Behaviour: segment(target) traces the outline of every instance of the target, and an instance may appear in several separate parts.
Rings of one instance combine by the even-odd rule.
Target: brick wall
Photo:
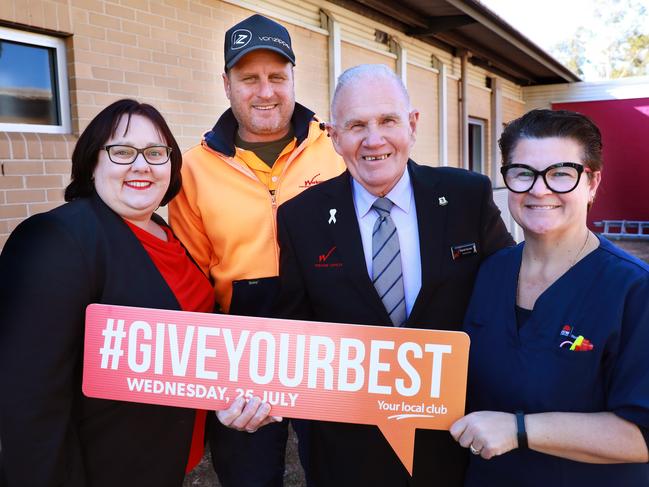
[[[70,167],[69,161],[76,137],[68,135],[64,135],[8,133],[0,132],[0,249],[4,244],[8,236],[21,221],[28,216],[51,209],[63,203],[63,189],[69,181]]]
[[[284,23],[287,27],[291,36],[296,57],[295,75],[296,83],[296,100],[307,106],[325,121],[329,119],[329,85],[328,62],[328,38],[321,34],[302,28],[288,25]]]

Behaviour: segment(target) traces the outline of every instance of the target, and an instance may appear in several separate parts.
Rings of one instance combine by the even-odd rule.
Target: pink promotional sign
[[[225,409],[236,398],[257,396],[272,405],[271,415],[297,418],[377,425],[408,470],[412,474],[415,429],[447,429],[464,414],[469,342],[467,334],[455,332],[272,319],[93,304],[87,307],[83,379],[83,392],[90,397],[211,410]]]

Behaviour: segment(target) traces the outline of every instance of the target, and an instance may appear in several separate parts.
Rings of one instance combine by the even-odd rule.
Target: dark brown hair
[[[572,139],[582,147],[583,152],[582,161],[572,161],[582,163],[592,171],[601,171],[603,163],[602,158],[602,141],[600,131],[593,121],[584,115],[576,112],[564,110],[535,109],[508,124],[504,130],[499,141],[503,165],[512,164],[512,155],[519,141],[524,138],[539,138],[560,137]]]
[[[94,191],[93,173],[97,165],[100,148],[114,135],[122,116],[128,117],[127,124],[128,129],[132,115],[140,115],[150,120],[163,138],[166,144],[172,148],[170,157],[171,169],[170,184],[161,202],[162,207],[176,196],[180,189],[182,181],[181,176],[182,156],[179,146],[165,120],[158,110],[149,104],[140,103],[131,99],[122,99],[111,104],[94,117],[80,136],[75,146],[72,156],[72,162],[71,181],[65,191],[65,200],[70,201],[74,199],[92,195]]]

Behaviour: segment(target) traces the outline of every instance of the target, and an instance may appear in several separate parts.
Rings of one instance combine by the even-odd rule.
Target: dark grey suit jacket
[[[2,445],[0,480],[11,486],[141,486],[148,485],[178,487],[182,484],[193,428],[194,410],[87,398],[81,392],[81,380],[85,309],[90,302],[178,310],[181,306],[137,238],[124,222],[96,196],[83,198],[25,220],[11,235],[0,257],[0,437]]]
[[[353,201],[350,174],[346,172],[305,192],[280,206],[278,213],[278,232],[280,247],[280,288],[276,315],[287,318],[332,322],[391,326],[389,317],[378,296],[367,273],[361,238]],[[499,211],[493,202],[490,182],[486,177],[459,169],[423,167],[410,160],[408,164],[416,205],[421,257],[422,287],[405,326],[410,327],[449,330],[460,330],[480,262],[489,255],[513,242],[500,217]],[[416,435],[414,474],[412,480],[377,427],[325,422],[311,422],[308,442],[307,474],[313,484],[319,486],[390,486],[462,486],[467,452],[457,446],[447,431],[419,430]],[[476,243],[477,252],[453,260],[452,246]],[[336,209],[336,223],[329,223],[330,209]]]

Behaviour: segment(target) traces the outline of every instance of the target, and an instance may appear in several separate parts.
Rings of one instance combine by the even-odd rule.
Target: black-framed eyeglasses
[[[549,166],[543,170],[539,171],[528,165],[522,164],[510,164],[502,166],[500,170],[503,176],[505,184],[509,190],[515,193],[524,193],[530,191],[540,175],[548,189],[555,193],[568,193],[575,189],[579,183],[581,175],[585,169],[582,164],[570,162],[560,162]]]
[[[172,150],[172,148],[164,145],[156,146],[150,146],[142,149],[127,145],[108,145],[99,148],[107,151],[108,156],[111,162],[120,165],[129,165],[134,163],[139,153],[142,154],[147,163],[151,165],[163,165],[169,161]]]

